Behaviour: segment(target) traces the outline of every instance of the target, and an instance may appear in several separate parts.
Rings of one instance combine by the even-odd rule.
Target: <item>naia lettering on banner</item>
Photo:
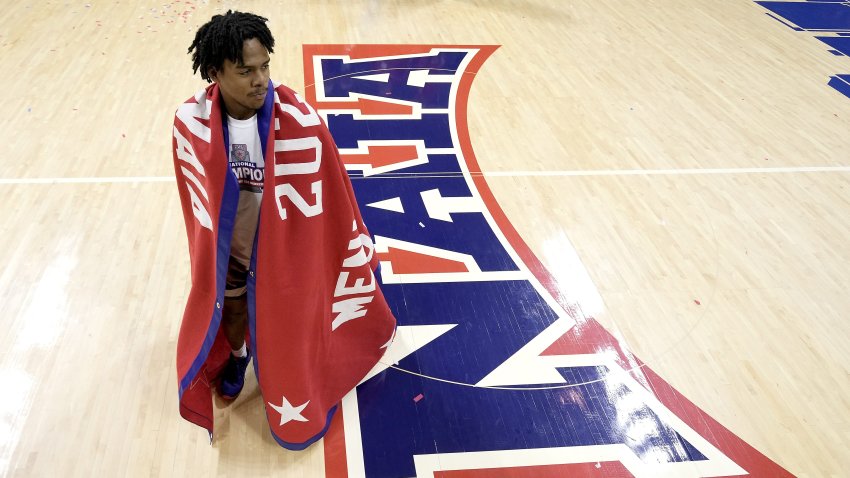
[[[202,227],[212,230],[212,220],[209,213],[209,199],[207,191],[199,178],[205,178],[205,170],[199,161],[191,144],[175,126],[172,131],[176,142],[176,154],[181,163],[181,172],[190,196],[191,204],[194,215]],[[210,128],[199,121],[199,119],[209,120],[208,112],[212,103],[206,97],[205,93],[202,89],[196,96],[197,103],[184,103],[179,106],[176,115],[178,119],[182,122],[190,133],[209,144],[211,135]],[[198,195],[203,196],[203,202]]]

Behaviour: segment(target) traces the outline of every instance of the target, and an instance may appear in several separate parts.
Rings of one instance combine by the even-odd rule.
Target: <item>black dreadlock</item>
[[[223,15],[214,15],[209,22],[200,27],[187,53],[192,53],[193,72],[200,72],[203,79],[211,83],[209,72],[210,67],[220,70],[223,66],[225,58],[235,63],[241,63],[243,44],[245,40],[255,38],[267,49],[269,53],[273,53],[274,39],[266,24],[267,18],[248,13],[229,10]]]

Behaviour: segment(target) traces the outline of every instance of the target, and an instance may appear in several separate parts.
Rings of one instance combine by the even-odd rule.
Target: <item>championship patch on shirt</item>
[[[252,158],[249,150],[246,144],[231,144],[230,159],[229,164],[239,183],[240,191],[262,192],[264,173],[262,158],[260,158],[261,163],[258,165]]]

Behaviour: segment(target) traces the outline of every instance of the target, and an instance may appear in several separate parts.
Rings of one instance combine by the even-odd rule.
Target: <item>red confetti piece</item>
[[[695,299],[694,300],[695,304],[697,305],[701,305],[701,302],[699,300]]]
[[[424,398],[424,395],[420,393],[415,398],[414,396],[413,401],[417,403]]]

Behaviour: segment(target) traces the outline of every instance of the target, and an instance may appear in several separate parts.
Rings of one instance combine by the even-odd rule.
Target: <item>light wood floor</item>
[[[0,228],[0,390],[0,476],[322,476],[324,463],[320,445],[301,453],[285,452],[272,441],[260,406],[219,410],[218,438],[211,447],[205,433],[179,418],[174,365],[175,343],[188,283],[186,240],[172,176],[170,125],[175,107],[202,85],[185,52],[198,26],[230,6],[267,15],[279,45],[272,59],[273,78],[303,91],[302,43],[502,44],[474,81],[469,107],[471,137],[481,168],[501,205],[533,250],[583,307],[672,385],[739,436],[799,477],[840,477],[850,471],[850,292],[850,100],[826,85],[830,75],[850,72],[850,58],[833,56],[811,34],[795,32],[773,20],[753,1],[638,0],[248,1],[160,2],[67,1],[8,3],[0,17]],[[589,275],[583,282],[568,276],[564,251],[574,248]],[[105,178],[103,182],[33,183],[30,178]],[[840,167],[844,170],[770,172],[770,168]],[[663,174],[631,175],[626,170],[664,170]]]

